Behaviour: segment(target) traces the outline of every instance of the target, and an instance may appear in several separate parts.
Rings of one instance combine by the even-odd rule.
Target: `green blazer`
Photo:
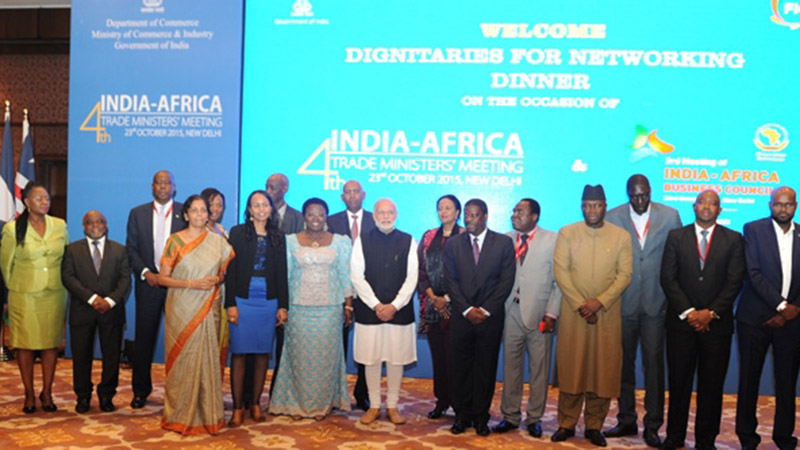
[[[43,237],[38,234],[29,223],[23,247],[17,245],[15,233],[16,220],[9,222],[3,227],[0,245],[0,268],[4,277],[9,290],[22,293],[36,292],[48,289],[53,290],[64,289],[61,279],[61,264],[65,249],[69,239],[65,221],[61,219],[46,215],[45,219],[46,229]]]

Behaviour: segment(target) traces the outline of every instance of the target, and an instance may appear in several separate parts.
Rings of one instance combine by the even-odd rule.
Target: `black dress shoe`
[[[552,435],[551,440],[553,442],[559,442],[564,441],[571,437],[575,435],[574,429],[570,429],[559,427],[557,431]]]
[[[602,447],[606,447],[607,443],[605,438],[603,434],[600,430],[591,429],[587,429],[584,434],[585,438],[589,439],[591,443],[597,446]]]
[[[40,393],[39,398],[42,404],[42,409],[46,412],[56,412],[58,408],[57,407],[53,402],[52,396],[53,395],[49,396],[49,401],[47,405],[45,402],[45,398],[43,393],[44,392]]]
[[[457,419],[456,419],[451,428],[451,433],[456,435],[459,434],[463,433],[466,429],[470,427],[471,425],[468,421]]]
[[[89,411],[90,407],[90,399],[88,398],[78,398],[75,408],[75,412],[81,414],[83,414]]]
[[[658,434],[657,429],[645,429],[643,433],[643,438],[646,444],[651,447],[659,448],[661,444],[661,440]]]
[[[490,428],[489,428],[487,423],[477,423],[479,424],[475,424],[475,426],[476,434],[480,436],[488,436],[491,432]]]
[[[438,419],[442,417],[445,411],[446,412],[448,408],[449,407],[441,407],[437,405],[433,410],[428,413],[427,417],[430,419]]]
[[[140,409],[144,407],[146,405],[147,401],[145,397],[135,396],[131,402],[130,406],[134,409]]]
[[[626,436],[634,436],[638,435],[638,428],[635,423],[626,425],[618,424],[610,430],[603,432],[604,436],[608,438],[616,438]]]
[[[370,408],[370,404],[369,400],[365,399],[360,399],[356,401],[356,408],[361,410],[366,411]]]
[[[680,441],[674,440],[669,437],[667,437],[663,442],[661,445],[660,449],[663,450],[674,450],[679,448],[683,448],[685,444],[684,441]]]
[[[114,405],[111,397],[100,397],[100,410],[104,412],[112,412],[116,410],[116,408]]]
[[[542,430],[541,425],[539,422],[527,425],[527,430],[531,437],[540,438],[542,437]]]
[[[497,425],[491,428],[493,429],[491,430],[497,433],[503,433],[507,432],[511,430],[518,429],[520,425],[516,425],[511,423],[504,419]]]

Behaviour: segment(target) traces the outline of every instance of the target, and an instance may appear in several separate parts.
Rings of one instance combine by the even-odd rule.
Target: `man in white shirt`
[[[377,227],[355,240],[351,261],[351,280],[358,295],[354,302],[355,318],[354,361],[364,364],[367,388],[370,399],[370,407],[359,420],[364,424],[372,423],[380,416],[381,396],[381,366],[385,361],[387,376],[387,416],[393,424],[405,424],[405,419],[397,409],[404,366],[417,360],[414,315],[412,298],[417,284],[418,275],[417,244],[411,236],[394,228],[397,214],[396,205],[388,198],[377,200],[373,216]]]
[[[736,313],[736,319],[740,365],[736,420],[736,431],[743,449],[756,449],[761,439],[756,430],[758,423],[756,411],[761,375],[768,350],[772,346],[775,395],[775,411],[772,438],[779,449],[796,448],[797,440],[793,435],[795,423],[796,384],[800,365],[800,322],[797,318],[800,307],[800,241],[800,234],[793,219],[797,207],[796,194],[792,188],[783,187],[773,190],[769,205],[771,217],[747,223],[744,227],[744,240],[747,274]]]

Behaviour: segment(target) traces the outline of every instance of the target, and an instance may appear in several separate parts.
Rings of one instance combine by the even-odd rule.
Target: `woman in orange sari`
[[[166,316],[165,337],[166,367],[165,398],[162,428],[186,435],[208,433],[216,435],[224,424],[224,412],[222,386],[220,377],[219,342],[221,296],[219,287],[228,264],[235,254],[224,238],[206,228],[208,217],[208,204],[201,196],[191,195],[184,204],[183,215],[188,224],[187,228],[169,236],[161,261],[161,270],[158,277],[159,284],[168,288],[165,310]]]

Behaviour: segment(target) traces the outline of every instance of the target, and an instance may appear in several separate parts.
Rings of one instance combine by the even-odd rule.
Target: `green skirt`
[[[15,348],[34,350],[57,348],[61,345],[64,335],[67,295],[64,289],[57,290],[46,290],[29,293],[24,293],[9,291],[8,298],[8,310],[10,334],[10,345]]]

